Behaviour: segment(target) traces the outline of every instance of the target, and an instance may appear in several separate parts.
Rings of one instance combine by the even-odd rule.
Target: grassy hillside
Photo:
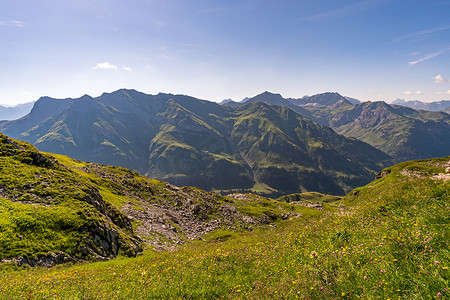
[[[444,181],[450,174],[450,157],[430,160],[407,162],[383,170],[375,181],[365,186],[354,190],[340,201],[328,204],[324,202],[322,211],[302,207],[298,217],[293,216],[272,226],[237,235],[225,231],[217,232],[188,244],[173,252],[157,253],[151,252],[137,258],[125,258],[102,263],[47,269],[12,271],[2,274],[0,285],[0,297],[39,299],[158,299],[178,298],[215,299],[219,298],[236,299],[250,298],[261,299],[444,299],[450,298],[449,207],[450,180]]]
[[[76,171],[63,166],[56,158],[41,153],[30,144],[14,140],[0,133],[0,259],[15,259],[27,264],[50,264],[81,259],[101,259],[115,256],[120,253],[134,255],[141,250],[141,243],[133,232],[131,223],[100,191],[102,187],[92,182],[91,178],[82,178]]]
[[[0,133],[0,262],[11,265],[52,265],[68,261],[109,259],[118,255],[134,256],[141,251],[144,244],[153,249],[166,250],[218,229],[247,230],[296,214],[297,207],[254,195],[235,195],[224,197],[195,188],[189,187],[178,188],[165,182],[147,178],[127,169],[73,160],[65,156],[40,152],[30,144],[11,139]]]

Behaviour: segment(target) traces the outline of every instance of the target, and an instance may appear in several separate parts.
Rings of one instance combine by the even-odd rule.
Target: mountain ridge
[[[314,190],[320,192],[341,194],[369,179],[389,160],[388,156],[357,141],[339,137],[332,131],[321,127],[288,108],[267,105],[255,100],[237,108],[232,108],[187,96],[166,94],[148,95],[132,90],[119,90],[96,98],[84,97],[74,101],[62,111],[58,110],[54,116],[47,118],[38,125],[27,123],[26,119],[0,123],[0,130],[35,144],[40,150],[68,155],[78,159],[128,167],[148,176],[168,181],[176,185],[192,185],[211,190],[230,192],[234,189],[259,191],[266,195]],[[11,129],[21,123],[21,134]],[[275,94],[265,93],[269,98],[280,97]],[[362,153],[358,148],[365,149],[367,154]],[[353,153],[357,153],[359,160],[355,159]]]

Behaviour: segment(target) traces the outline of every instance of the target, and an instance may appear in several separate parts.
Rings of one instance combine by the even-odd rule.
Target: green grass
[[[214,226],[221,226],[223,230],[228,230],[230,225],[237,231],[246,230],[249,218],[256,227],[261,223],[270,223],[280,218],[284,214],[293,210],[290,205],[284,203],[278,204],[273,200],[250,195],[250,201],[239,201],[235,199],[227,198],[192,187],[176,188],[157,180],[149,179],[125,168],[87,163],[72,159],[66,156],[46,153],[39,154],[37,149],[29,144],[12,140],[1,134],[0,139],[0,226],[0,259],[15,259],[22,257],[40,259],[51,254],[62,252],[75,259],[89,260],[99,255],[105,258],[116,257],[116,244],[120,254],[135,255],[141,247],[141,242],[133,232],[140,223],[136,219],[133,225],[121,210],[126,205],[133,205],[136,210],[146,210],[151,203],[170,209],[178,209],[184,205],[191,206],[195,208],[195,217],[204,221],[215,221]],[[178,228],[176,235],[183,241],[188,239],[179,225],[172,223],[172,227]],[[227,220],[221,215],[223,204],[229,213]],[[158,241],[173,242],[168,236],[162,236]],[[38,163],[36,156],[47,163]],[[189,210],[189,206],[182,209]],[[242,217],[247,214],[247,219]]]
[[[219,299],[391,299],[446,299],[450,297],[450,268],[449,237],[450,205],[449,200],[450,182],[432,180],[427,177],[410,177],[401,173],[405,167],[424,166],[437,167],[450,158],[407,163],[390,168],[391,173],[385,177],[353,191],[341,201],[329,204],[324,212],[299,207],[298,216],[275,224],[238,234],[223,229],[205,236],[205,241],[197,240],[181,247],[177,251],[161,253],[148,252],[137,258],[121,258],[107,262],[45,269],[10,271],[3,274],[0,284],[0,298],[57,299]],[[261,206],[270,209],[276,209],[277,203],[269,201]]]
[[[87,237],[87,232],[83,233],[80,229],[85,228],[89,225],[89,221],[79,217],[78,212],[82,213],[81,209],[77,211],[72,208],[64,206],[54,207],[40,207],[16,203],[0,198],[0,247],[2,250],[0,253],[0,260],[4,258],[23,256],[33,258],[44,255],[49,251],[57,252],[63,249],[69,254],[76,256],[77,242]]]
[[[131,226],[124,222],[125,217],[114,205],[123,203],[125,199],[118,199],[121,195],[113,194],[115,190],[107,188],[112,183],[104,182],[80,169],[90,164],[85,163],[60,155],[39,154],[36,148],[27,143],[10,139],[0,133],[0,259],[7,259],[20,257],[31,258],[43,258],[52,252],[56,253],[63,252],[74,259],[90,259],[95,254],[111,255],[103,253],[97,241],[97,237],[105,238],[105,228],[110,228],[118,232],[119,251],[129,252],[129,242],[136,238],[131,231]],[[90,202],[98,191],[106,196],[96,200],[99,207],[94,207]],[[84,248],[89,249],[88,253],[82,253]],[[37,157],[45,162],[39,163]]]
[[[220,211],[216,204],[234,205],[240,213],[259,218],[265,225],[248,226],[247,231],[238,224],[229,228],[225,226],[181,247],[177,251],[163,253],[147,252],[136,258],[121,258],[102,263],[59,266],[52,269],[17,267],[10,263],[1,264],[0,299],[146,299],[177,298],[211,299],[224,298],[285,299],[337,299],[341,298],[380,299],[400,299],[449,298],[450,256],[448,248],[450,212],[449,201],[450,182],[433,180],[429,177],[444,172],[450,157],[403,163],[384,170],[388,175],[363,187],[354,190],[340,201],[332,202],[328,196],[315,193],[300,194],[309,201],[325,202],[323,211],[281,202],[249,194],[242,199],[233,199],[208,194],[196,188],[181,188],[192,196],[192,205],[200,205],[207,219],[220,218]],[[29,144],[8,140],[0,135],[0,183],[3,193],[0,199],[0,259],[22,256],[31,258],[48,255],[49,251],[63,251],[75,257],[80,254],[80,246],[91,243],[89,232],[104,225],[119,226],[123,217],[117,209],[126,203],[146,199],[151,202],[169,205],[176,190],[166,189],[163,182],[148,179],[126,169],[85,163],[56,155],[52,166],[43,167],[34,164],[32,154],[36,149]],[[92,188],[98,190],[105,202],[108,217],[101,214],[83,199]],[[120,231],[122,241],[132,238],[125,228],[114,227]]]
[[[279,201],[290,203],[291,202],[299,201],[320,202],[326,202],[324,203],[334,202],[339,200],[343,198],[339,196],[329,195],[327,195],[316,192],[303,192],[305,193],[292,194],[283,196],[277,199]]]

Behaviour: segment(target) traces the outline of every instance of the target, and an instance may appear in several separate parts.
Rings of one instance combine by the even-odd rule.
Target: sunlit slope
[[[179,188],[164,182],[147,178],[127,169],[78,161],[62,155],[39,152],[34,146],[0,134],[0,261],[7,264],[52,265],[69,261],[109,259],[121,254],[133,256],[142,251],[143,247],[159,250],[173,249],[178,245],[219,229],[246,230],[297,214],[294,206],[254,195],[225,197],[196,188],[188,187]]]
[[[221,242],[218,238],[189,244],[176,252],[161,254],[150,254],[137,258],[55,270],[12,273],[5,274],[0,285],[1,297],[16,296],[49,297],[54,295],[58,299],[90,297],[96,299],[112,298],[135,299],[164,298],[240,299],[244,298],[277,299],[449,299],[450,262],[449,245],[449,200],[450,182],[444,179],[449,176],[450,157],[422,161],[406,162],[384,170],[376,181],[353,191],[341,201],[333,204],[325,204],[322,211],[302,207],[300,217],[277,223],[275,227],[257,230],[249,234],[229,236],[227,241]]]

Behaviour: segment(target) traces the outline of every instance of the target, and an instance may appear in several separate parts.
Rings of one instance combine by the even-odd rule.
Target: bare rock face
[[[200,237],[205,234],[213,231],[224,226],[231,226],[235,224],[242,224],[243,227],[251,226],[257,222],[252,218],[239,212],[234,206],[223,203],[215,203],[214,195],[204,192],[203,198],[212,202],[205,201],[200,203],[195,203],[199,195],[197,190],[193,190],[188,187],[185,187],[176,193],[172,190],[173,193],[169,196],[175,205],[168,203],[157,204],[144,201],[140,203],[138,209],[136,204],[129,203],[123,207],[122,211],[133,219],[139,221],[139,225],[136,230],[136,234],[142,238],[144,242],[152,246],[156,250],[171,250],[175,248],[177,244],[183,243]],[[209,197],[213,199],[206,199]]]

